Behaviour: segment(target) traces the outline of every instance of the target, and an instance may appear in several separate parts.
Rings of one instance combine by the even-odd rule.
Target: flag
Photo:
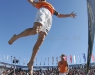
[[[74,54],[73,58],[74,56],[74,62],[76,65],[76,56]]]
[[[58,64],[58,57],[56,57],[56,64]]]
[[[48,66],[49,64],[49,56],[48,58]]]
[[[42,57],[41,59],[40,66],[42,62]]]
[[[7,62],[9,58],[9,55],[7,55]]]
[[[80,55],[78,55],[79,63],[81,63]]]
[[[23,60],[23,65],[25,65],[25,57]]]
[[[93,54],[91,55],[92,61],[95,61],[94,55]]]
[[[41,66],[41,61],[40,64]]]
[[[37,64],[37,57],[36,59],[36,66]]]
[[[45,61],[44,64],[45,66]]]
[[[52,66],[54,63],[54,57],[52,57]]]
[[[72,55],[70,55],[70,63],[72,63]]]
[[[12,55],[11,58],[11,65],[13,63],[12,59]]]
[[[16,58],[14,57],[13,59],[13,63],[16,63]]]
[[[4,61],[5,59],[5,54],[4,56]]]
[[[45,66],[46,59],[45,57],[44,64]]]
[[[84,52],[83,55],[84,62],[86,62],[86,57]]]

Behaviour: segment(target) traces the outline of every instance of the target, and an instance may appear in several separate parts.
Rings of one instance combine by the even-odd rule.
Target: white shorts
[[[44,8],[40,8],[37,12],[35,22],[40,22],[42,25],[42,27],[40,31],[47,33],[46,34],[50,31],[52,23],[52,17],[51,13],[48,9]]]
[[[59,75],[66,75],[66,73],[59,73]]]

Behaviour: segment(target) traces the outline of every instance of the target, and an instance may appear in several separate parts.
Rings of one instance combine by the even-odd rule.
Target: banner
[[[56,64],[58,64],[58,57],[56,57]]]
[[[42,61],[42,57],[40,63],[41,66]]]
[[[48,66],[49,64],[49,56],[48,58]]]
[[[74,62],[76,65],[76,56],[74,54],[73,58],[74,56]]]
[[[72,55],[70,55],[70,63],[72,63]]]
[[[86,57],[84,52],[83,55],[84,62],[86,62]]]
[[[25,57],[23,60],[23,65],[25,65]]]
[[[9,59],[9,55],[7,55],[7,62]]]
[[[11,65],[13,62],[13,60],[12,62],[13,58],[11,55]]]
[[[54,65],[54,57],[52,57],[52,65]]]
[[[6,57],[4,54],[4,59],[5,61],[5,57]]]
[[[78,55],[79,63],[81,63],[81,60],[80,55]]]
[[[45,57],[44,64],[45,66],[46,59]]]

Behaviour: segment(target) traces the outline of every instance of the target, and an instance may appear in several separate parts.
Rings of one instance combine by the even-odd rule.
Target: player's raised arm
[[[37,2],[34,1],[36,0],[27,0],[35,7],[37,3]]]
[[[76,16],[77,15],[73,12],[69,14],[62,14],[58,13],[55,9],[54,15],[55,15],[59,18],[65,18],[70,17],[75,18]]]

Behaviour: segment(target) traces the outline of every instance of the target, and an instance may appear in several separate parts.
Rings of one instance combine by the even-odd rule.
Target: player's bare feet
[[[30,63],[27,64],[27,65],[30,71],[30,75],[33,75],[33,65],[32,67]]]
[[[17,39],[17,35],[15,33],[13,36],[8,42],[10,45]]]

